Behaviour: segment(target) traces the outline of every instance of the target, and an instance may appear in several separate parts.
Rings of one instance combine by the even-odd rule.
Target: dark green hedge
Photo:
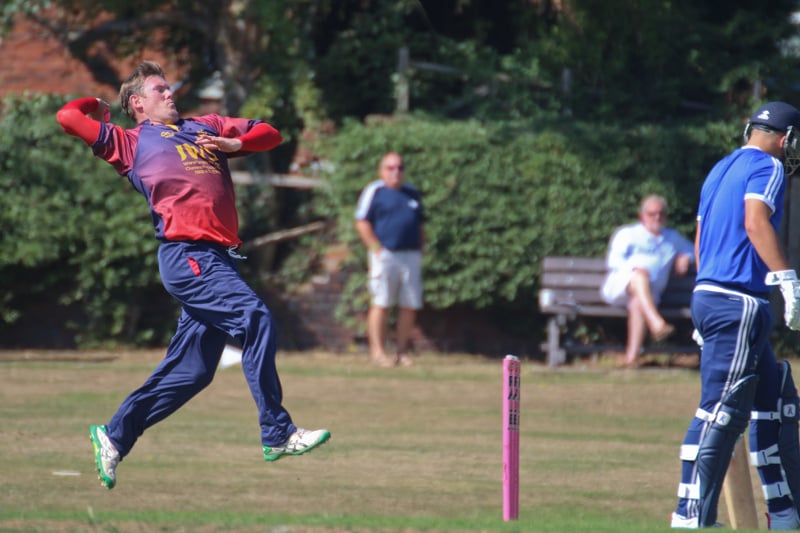
[[[58,306],[69,310],[76,342],[87,344],[118,340],[136,343],[161,341],[174,324],[174,319],[163,323],[164,312],[175,315],[159,284],[155,251],[157,246],[144,199],[107,164],[94,157],[85,143],[64,133],[56,121],[55,113],[65,101],[63,97],[27,95],[5,99],[0,113],[0,126],[5,133],[0,139],[0,212],[0,295],[0,334],[6,333],[21,320],[45,325]],[[43,339],[30,338],[32,345]]]
[[[739,143],[739,125],[722,123],[631,126],[581,123],[570,120],[483,123],[468,121],[442,121],[421,116],[401,118],[374,119],[365,124],[350,121],[335,135],[320,140],[317,150],[331,162],[327,194],[318,199],[317,209],[324,215],[339,219],[337,240],[355,244],[355,261],[365,261],[353,227],[353,210],[361,187],[377,177],[376,167],[382,154],[392,149],[405,155],[406,180],[420,188],[427,212],[428,249],[424,261],[426,305],[440,309],[459,305],[517,318],[507,325],[513,329],[537,328],[535,305],[541,258],[553,254],[602,256],[614,227],[635,220],[639,201],[647,192],[665,195],[673,209],[671,223],[692,238],[698,191],[707,171],[716,159]],[[350,283],[343,318],[353,309],[366,306],[362,274]]]

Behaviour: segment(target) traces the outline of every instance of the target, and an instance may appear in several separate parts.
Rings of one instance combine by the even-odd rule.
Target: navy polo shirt
[[[420,250],[422,246],[421,239],[421,228],[424,221],[424,213],[420,195],[416,188],[407,184],[402,184],[400,189],[388,188],[382,180],[377,180],[365,187],[359,198],[355,214],[356,220],[367,220],[372,226],[373,230],[384,248],[395,251]]]

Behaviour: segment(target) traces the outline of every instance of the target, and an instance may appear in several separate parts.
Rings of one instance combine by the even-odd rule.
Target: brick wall
[[[117,99],[118,87],[99,82],[84,63],[72,57],[69,51],[43,27],[23,17],[18,18],[12,30],[0,41],[0,98],[12,94],[21,94],[27,91],[45,93],[96,96],[111,101]],[[170,69],[170,62],[160,54],[151,51],[143,50],[139,55],[122,61],[116,60],[111,61],[114,65],[120,79],[124,78],[138,63],[147,58],[160,62],[166,69]],[[111,55],[100,43],[89,52],[96,57],[110,60]]]
[[[26,91],[61,94],[93,94],[107,99],[116,97],[115,88],[98,84],[83,63],[71,57],[68,50],[55,39],[49,36],[45,29],[34,23],[20,17],[12,30],[0,43],[0,98],[9,94],[21,94]]]

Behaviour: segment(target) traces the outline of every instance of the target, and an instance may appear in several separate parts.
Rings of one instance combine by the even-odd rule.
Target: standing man
[[[272,462],[286,455],[301,455],[328,440],[328,430],[309,431],[296,427],[282,403],[282,390],[275,363],[276,343],[273,320],[268,308],[238,274],[238,218],[227,158],[275,148],[282,140],[278,131],[262,121],[219,116],[212,114],[181,120],[161,66],[144,61],[120,87],[121,107],[138,125],[127,130],[110,122],[109,104],[92,96],[69,101],[56,115],[64,131],[85,140],[96,156],[108,162],[148,200],[159,246],[159,270],[165,289],[182,304],[182,313],[165,358],[141,387],[128,395],[108,424],[89,427],[101,484],[109,490],[116,485],[116,466],[131,450],[145,430],[173,413],[212,381],[229,334],[242,342],[242,368],[258,410],[264,459]]]
[[[404,166],[402,157],[398,153],[391,152],[384,155],[380,162],[379,171],[380,179],[369,184],[361,193],[355,214],[357,231],[369,254],[369,287],[372,298],[367,320],[367,329],[371,361],[380,367],[409,366],[414,363],[407,353],[417,312],[422,306],[422,284],[421,273],[422,251],[424,243],[424,214],[420,194],[414,187],[404,182]],[[398,307],[395,356],[390,358],[385,354],[386,334],[389,310],[396,302]]]
[[[798,445],[798,395],[787,361],[777,362],[768,340],[773,322],[768,298],[771,285],[779,285],[785,303],[784,318],[789,329],[800,329],[800,285],[780,246],[777,232],[783,213],[785,176],[796,172],[800,159],[797,134],[800,127],[800,111],[785,102],[768,102],[753,113],[744,132],[745,144],[714,165],[703,185],[698,209],[695,245],[698,273],[691,306],[693,324],[702,338],[700,403],[681,446],[682,472],[677,509],[672,515],[672,527],[692,529],[715,526],[720,489],[737,439],[750,422],[749,440],[752,464],[757,467],[767,505],[770,530],[800,529],[800,449]]]
[[[628,306],[628,330],[624,365],[628,367],[636,367],[647,328],[656,342],[662,340],[674,332],[674,327],[663,318],[657,306],[672,274],[686,275],[693,261],[693,244],[675,230],[666,227],[667,203],[663,197],[651,194],[642,200],[639,211],[639,222],[617,228],[610,241],[607,256],[608,273],[601,290],[602,298],[611,305]]]

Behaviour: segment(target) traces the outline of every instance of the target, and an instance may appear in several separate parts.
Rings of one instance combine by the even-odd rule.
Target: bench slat
[[[551,289],[544,289],[549,291],[550,297],[549,301],[555,304],[574,305],[579,304],[594,304],[601,305],[605,303],[601,296],[600,291],[595,288],[578,289],[566,288],[555,288]],[[544,302],[540,301],[540,305],[548,300]]]
[[[558,256],[548,256],[543,259],[542,267],[542,271],[545,272],[553,270],[558,271],[578,271],[582,270],[587,271],[600,271],[604,272],[606,270],[605,259],[601,258],[580,257]]]
[[[583,303],[602,303],[603,301],[600,295],[600,290],[604,276],[584,274],[579,275],[569,274],[556,274],[552,273],[545,275],[542,279],[542,290],[549,290],[553,295],[553,300]],[[694,278],[690,276],[672,278],[661,298],[661,306],[665,307],[688,306],[691,300],[691,295],[694,285]]]
[[[610,306],[606,304],[589,304],[571,305],[567,303],[557,303],[552,305],[544,306],[541,311],[545,314],[567,315],[600,317],[617,317],[622,318],[627,317],[627,310],[623,307]],[[687,307],[669,307],[665,308],[658,308],[665,319],[691,319],[691,310]]]
[[[542,288],[566,287],[585,288],[593,288],[597,291],[601,286],[606,275],[605,271],[600,273],[568,272],[547,272],[542,275]]]

